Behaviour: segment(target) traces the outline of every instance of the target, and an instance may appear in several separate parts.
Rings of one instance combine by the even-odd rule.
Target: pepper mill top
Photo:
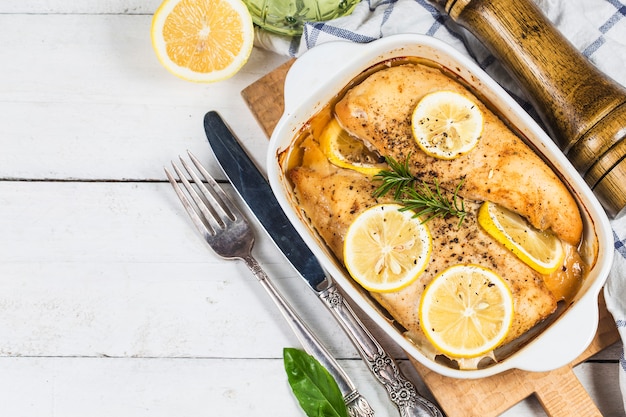
[[[552,138],[583,177],[610,216],[614,217],[620,214],[626,206],[626,88],[610,78],[591,63],[562,35],[531,0],[516,0],[514,4],[507,0],[432,0],[444,9],[455,22],[475,35],[505,67],[525,92],[545,124]]]

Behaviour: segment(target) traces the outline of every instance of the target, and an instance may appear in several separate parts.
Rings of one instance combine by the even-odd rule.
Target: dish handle
[[[333,41],[312,48],[296,60],[289,70],[286,76],[284,91],[285,114],[289,114],[305,103],[306,99],[311,96],[311,90],[319,90],[329,83],[338,83],[337,75],[345,72],[344,68],[348,67],[352,60],[349,58],[355,56],[355,47],[360,45],[347,41]]]
[[[526,371],[537,372],[543,372],[563,367],[575,360],[579,353],[584,352],[594,338],[599,321],[599,314],[596,293],[589,293],[577,302],[550,327],[541,334],[541,343],[532,343],[524,348],[523,361],[512,366]],[[568,340],[567,345],[562,342]],[[587,332],[585,337],[580,336]],[[563,351],[565,345],[567,350]]]

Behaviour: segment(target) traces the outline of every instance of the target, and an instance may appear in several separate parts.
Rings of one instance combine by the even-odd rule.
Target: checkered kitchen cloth
[[[307,50],[325,42],[343,40],[366,43],[385,36],[401,33],[418,33],[432,36],[444,41],[471,57],[488,73],[495,79],[532,114],[531,106],[524,100],[523,95],[494,58],[474,39],[456,25],[427,0],[363,0],[356,7],[351,15],[326,22],[315,22],[306,24],[303,35],[295,38],[278,37],[261,31],[257,31],[257,46],[290,56],[299,56]],[[534,0],[546,15],[571,42],[589,59],[602,70],[620,83],[626,84],[626,0]],[[613,315],[623,340],[626,341],[626,215],[612,221],[615,245],[615,261],[605,289],[607,306]],[[626,399],[626,360],[622,352],[619,375],[622,394]]]

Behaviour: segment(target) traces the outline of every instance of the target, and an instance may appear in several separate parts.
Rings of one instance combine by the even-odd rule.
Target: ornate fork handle
[[[413,384],[403,376],[400,370],[395,362],[376,340],[362,323],[340,293],[334,283],[330,282],[329,286],[318,294],[350,338],[373,374],[386,389],[391,400],[397,407],[402,417],[443,417],[441,411],[431,402],[419,394]]]
[[[272,299],[302,345],[305,351],[317,359],[328,371],[334,378],[344,396],[344,401],[348,409],[348,412],[351,417],[374,417],[374,412],[367,400],[359,393],[341,367],[297,314],[279,291],[253,256],[244,256],[242,259]]]

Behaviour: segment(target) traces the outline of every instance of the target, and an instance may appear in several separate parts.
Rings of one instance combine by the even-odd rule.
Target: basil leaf
[[[348,417],[347,408],[340,390],[335,380],[323,366],[314,358],[301,350],[293,348],[284,348],[283,352],[284,364],[290,386],[301,407],[308,417]]]

